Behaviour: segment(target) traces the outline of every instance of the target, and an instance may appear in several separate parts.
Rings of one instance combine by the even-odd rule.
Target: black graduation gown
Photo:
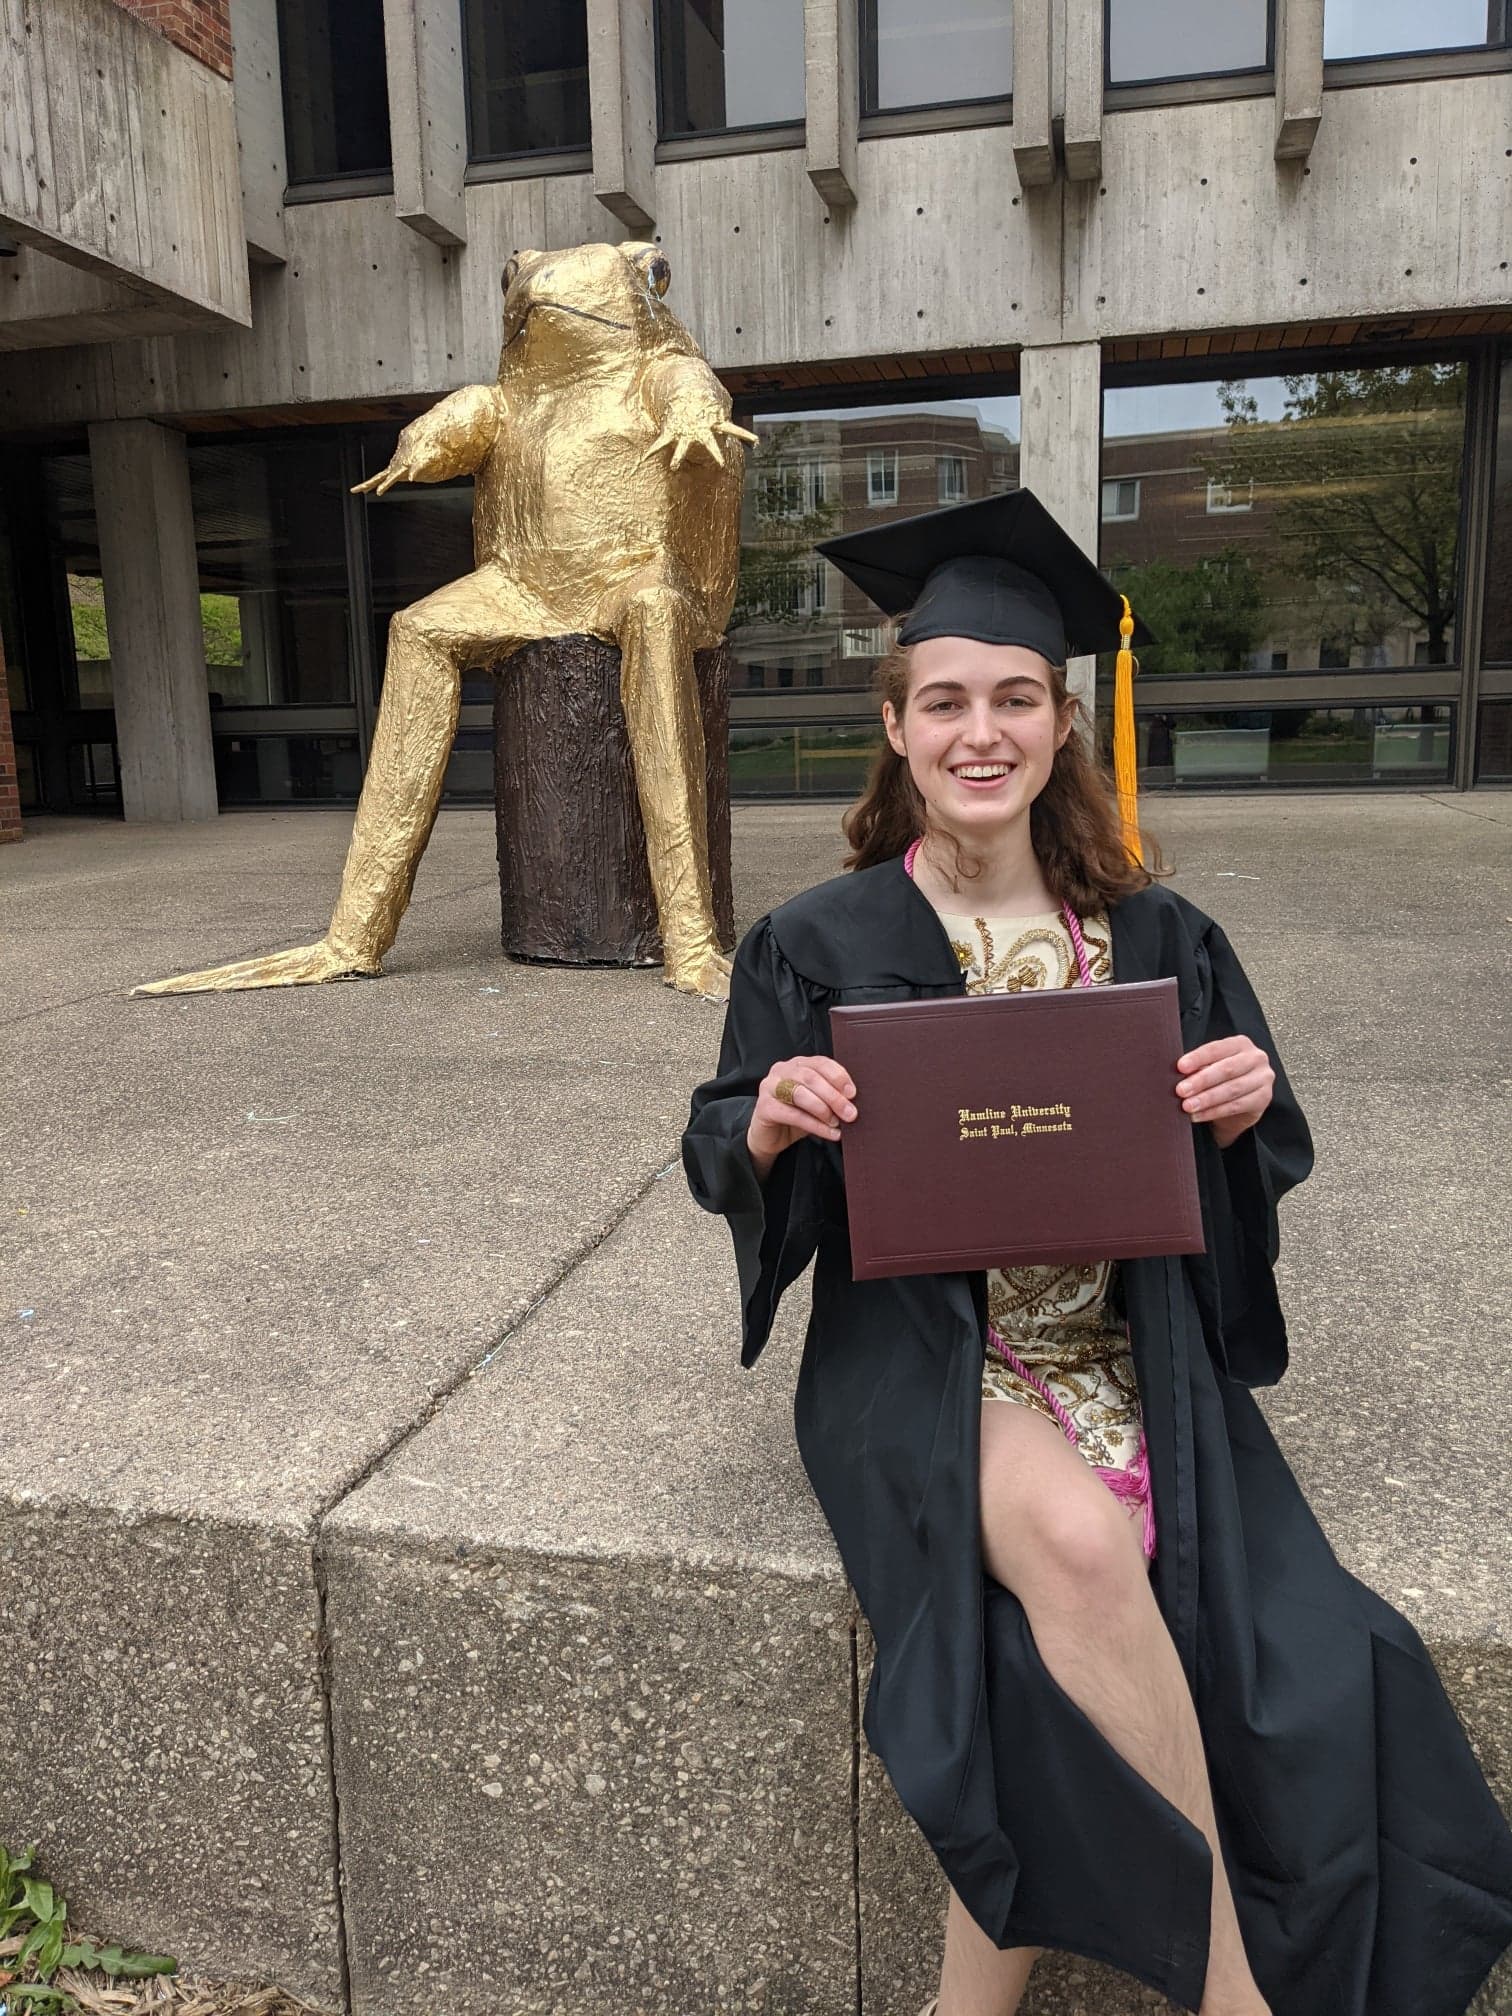
[[[979,1407],[986,1320],[984,1276],[955,1274],[852,1281],[839,1147],[803,1141],[778,1159],[763,1189],[744,1143],[758,1081],[779,1057],[828,1053],[831,1005],[962,993],[960,967],[935,913],[895,860],[818,886],[757,923],[737,954],[718,1075],[696,1091],[682,1153],[694,1197],[730,1222],[739,1274],[747,1367],[763,1348],[780,1295],[818,1255],[794,1412],[799,1451],[877,1643],[864,1731],[965,1905],[998,1946],[1048,1945],[1109,1962],[1195,2011],[1205,1977],[1212,1860],[1202,1835],[1114,1751],[1047,1673],[1018,1600],[983,1572],[979,1532]],[[1158,1529],[1153,1584],[1197,1702],[1232,1886],[1254,1973],[1278,2016],[1458,2016],[1512,1933],[1512,1839],[1416,1631],[1336,1561],[1248,1389],[1280,1378],[1288,1350],[1274,1279],[1277,1199],[1311,1169],[1312,1144],[1254,994],[1220,927],[1174,893],[1152,886],[1111,910],[1115,980],[1177,978],[1185,1046],[1240,1032],[1266,1049],[1278,1074],[1269,1111],[1227,1151],[1195,1129],[1207,1254],[1124,1262],[1120,1269],[1143,1405]]]

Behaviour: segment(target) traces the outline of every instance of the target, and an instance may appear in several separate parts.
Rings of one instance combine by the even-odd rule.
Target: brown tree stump
[[[504,951],[513,958],[579,965],[649,965],[661,962],[661,944],[629,742],[620,701],[620,654],[616,646],[575,634],[526,645],[498,669],[494,711],[496,818]],[[730,653],[725,644],[695,655],[707,760],[709,852],[717,929],[724,950],[734,946],[728,759]]]

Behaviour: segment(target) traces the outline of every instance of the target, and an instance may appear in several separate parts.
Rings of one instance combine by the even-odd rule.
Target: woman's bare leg
[[[1025,1947],[999,1949],[980,1928],[952,1889],[950,1893],[937,2016],[1015,2016],[1040,1949]]]
[[[992,1401],[982,1406],[981,1489],[983,1565],[1022,1602],[1038,1649],[1051,1675],[1119,1753],[1202,1832],[1212,1850],[1214,1873],[1209,1967],[1200,2016],[1270,2016],[1248,1965],[1218,1838],[1201,1736],[1185,1675],[1150,1586],[1138,1527],[1055,1426],[1024,1406]],[[997,2002],[959,1999],[961,1990],[945,1987],[937,2016],[1011,2016],[1023,1985]],[[947,1971],[957,1967],[950,1934],[954,1918],[947,1923]]]

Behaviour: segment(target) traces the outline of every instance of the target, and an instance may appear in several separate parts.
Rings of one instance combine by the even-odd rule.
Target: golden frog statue
[[[736,595],[744,442],[757,437],[730,423],[730,399],[665,298],[671,268],[656,245],[630,243],[517,253],[505,267],[503,341],[496,383],[460,388],[402,430],[389,467],[357,488],[381,495],[397,482],[438,482],[473,473],[475,571],[396,614],[391,621],[381,705],[337,903],[326,936],[314,944],[140,987],[142,994],[269,987],[376,974],[396,935],[436,813],[458,719],[462,669],[501,661],[530,641],[583,632],[616,644],[622,655],[621,691],[670,986],[722,999],[730,968],[717,943],[707,851],[705,753],[692,654],[720,641]]]

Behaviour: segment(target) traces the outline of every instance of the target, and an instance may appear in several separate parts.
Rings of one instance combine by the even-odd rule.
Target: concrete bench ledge
[[[689,2016],[707,2010],[912,2016],[933,1988],[942,1879],[858,1734],[869,1644],[791,1441],[801,1292],[755,1374],[738,1370],[726,1233],[692,1206],[670,1161],[688,1086],[708,1066],[719,1023],[641,974],[575,976],[499,964],[487,813],[443,819],[387,983],[216,1002],[124,1003],[131,979],[283,940],[289,919],[317,915],[346,831],[338,819],[236,820],[150,847],[158,891],[118,874],[130,829],[42,831],[7,884],[22,1083],[6,1159],[17,1222],[6,1267],[12,1375],[0,1480],[0,1837],[35,1839],[80,1916],[214,1973],[279,1981],[333,2012]],[[1512,802],[1479,797],[1473,821],[1452,799],[1209,801],[1150,816],[1180,840],[1181,887],[1229,925],[1276,1020],[1319,1137],[1320,1173],[1286,1208],[1295,1365],[1269,1411],[1342,1556],[1421,1625],[1496,1782],[1512,1792],[1506,1609],[1512,1563],[1494,1422],[1508,1410],[1504,955]],[[737,818],[737,905],[746,919],[833,860],[832,812],[760,808]],[[1096,1968],[1058,1958],[1031,1993],[1032,2016],[1114,2016],[1164,2005]],[[216,882],[252,855],[261,871],[248,914],[215,940]],[[1512,1977],[1481,1997],[1480,2016],[1512,2016]]]

